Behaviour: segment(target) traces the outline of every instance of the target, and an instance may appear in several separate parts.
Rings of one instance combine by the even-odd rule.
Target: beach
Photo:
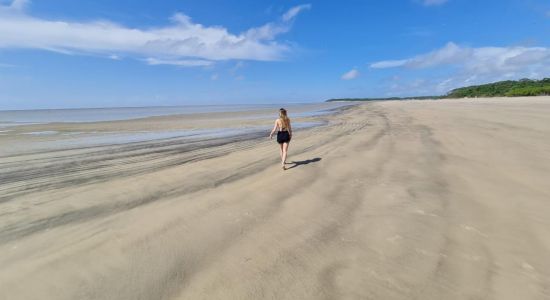
[[[287,172],[280,169],[277,143],[267,137],[275,119],[247,118],[247,113],[214,112],[187,116],[159,116],[137,119],[76,124],[48,123],[17,127],[17,133],[41,132],[30,145],[23,134],[3,134],[0,155],[0,299],[429,299],[550,299],[550,120],[550,97],[508,98],[370,102],[344,106],[328,114],[291,117],[293,121],[309,125],[296,129],[290,146]],[[53,143],[51,132],[96,132],[160,130],[167,131],[228,128],[247,125],[251,129],[230,135],[216,134],[195,138],[166,136],[159,139],[41,147]]]

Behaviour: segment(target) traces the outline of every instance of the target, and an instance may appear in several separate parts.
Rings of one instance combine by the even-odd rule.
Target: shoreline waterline
[[[7,146],[0,149],[0,156],[34,153],[45,151],[73,149],[101,146],[118,145],[159,141],[178,138],[181,142],[212,138],[229,138],[249,134],[253,137],[271,130],[273,120],[276,116],[277,110],[273,108],[260,108],[266,105],[248,106],[246,110],[234,111],[218,111],[221,107],[209,107],[210,112],[201,112],[166,115],[153,115],[145,117],[132,119],[124,119],[123,113],[114,120],[87,122],[77,111],[76,115],[64,117],[65,122],[60,122],[62,115],[48,116],[33,115],[33,119],[19,119],[10,126],[5,126],[10,120],[0,119],[0,141]],[[321,104],[298,105],[292,107],[292,115],[294,128],[299,130],[315,126],[321,126],[326,123],[325,118],[347,105]],[[115,114],[110,114],[105,118],[112,118]],[[56,121],[42,123],[39,121]]]
[[[291,111],[295,109],[297,113],[314,113],[318,111],[327,110],[343,106],[342,104],[326,103],[323,102],[319,103],[300,103],[278,104],[255,104],[215,105],[197,105],[175,106],[147,107],[115,107],[111,108],[53,109],[9,110],[0,110],[0,128],[18,126],[42,124],[55,123],[83,123],[117,121],[122,121],[156,117],[162,117],[182,115],[221,113],[240,113],[245,112],[254,114],[263,111],[273,111],[282,106],[288,107]]]

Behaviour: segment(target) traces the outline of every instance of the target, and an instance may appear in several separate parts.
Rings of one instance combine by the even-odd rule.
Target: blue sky
[[[541,0],[428,0],[300,1],[216,1],[78,0],[0,0],[0,109],[12,109],[248,103],[315,102],[337,97],[378,97],[443,94],[455,87],[507,79],[550,77],[550,2]]]

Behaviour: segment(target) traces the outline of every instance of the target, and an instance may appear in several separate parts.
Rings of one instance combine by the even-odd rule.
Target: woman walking
[[[279,118],[275,122],[273,129],[270,134],[270,138],[271,140],[276,130],[278,129],[277,136],[277,141],[280,146],[280,153],[282,168],[283,170],[287,170],[285,165],[286,163],[287,153],[289,144],[292,137],[292,131],[291,124],[290,120],[287,115],[287,111],[282,107],[279,111]]]

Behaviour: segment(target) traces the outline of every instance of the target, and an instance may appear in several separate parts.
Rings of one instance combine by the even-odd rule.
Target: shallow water
[[[124,108],[60,110],[6,111],[0,113],[0,143],[6,146],[0,148],[0,156],[7,156],[56,150],[150,142],[174,139],[181,141],[197,141],[215,138],[239,138],[267,136],[272,127],[272,120],[276,118],[279,105],[265,105],[229,106],[207,106],[168,108]],[[332,113],[344,104],[322,103],[300,104],[284,105],[291,111],[290,117],[294,119],[293,128],[298,129],[324,125],[324,123],[311,117],[323,116]],[[155,124],[160,119],[147,119],[143,117],[158,116],[162,114],[176,114],[176,124],[186,124],[185,129],[174,127],[157,128]],[[115,125],[110,125],[111,129],[105,130],[104,123],[114,120],[126,121],[137,116],[142,125],[134,129],[123,129]],[[211,124],[212,112],[216,112],[216,117],[225,120],[222,127],[202,127],[206,124]],[[80,126],[67,130],[64,124],[76,124],[87,123],[84,131]],[[188,118],[194,112],[201,115]],[[244,125],[242,120],[248,120]]]
[[[271,117],[273,113],[267,114],[269,111],[278,109],[281,105],[279,104],[250,104],[248,105],[204,105],[161,107],[105,108],[63,109],[33,110],[22,110],[0,111],[0,128],[26,125],[50,123],[83,122],[97,122],[125,120],[162,116],[204,113],[231,112],[243,112],[258,111],[257,115],[250,116],[253,118]],[[310,104],[285,104],[284,106],[296,112],[295,116],[311,116],[326,113],[327,110],[343,106],[343,103],[314,103]]]

